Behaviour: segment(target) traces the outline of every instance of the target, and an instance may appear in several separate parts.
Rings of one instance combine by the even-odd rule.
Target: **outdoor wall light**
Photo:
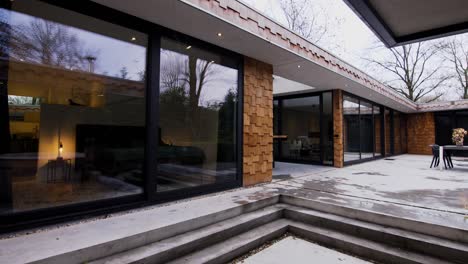
[[[186,47],[187,50],[191,49],[193,47],[189,45],[189,46]]]
[[[222,37],[222,33],[220,32],[218,33],[217,34],[218,37]]]
[[[132,41],[136,41],[136,37],[132,37],[131,40]]]
[[[301,65],[296,66],[299,68],[301,68]]]

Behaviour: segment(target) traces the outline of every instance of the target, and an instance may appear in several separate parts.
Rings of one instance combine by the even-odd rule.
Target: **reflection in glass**
[[[333,165],[333,158],[334,160],[333,153],[333,111],[332,92],[326,92],[322,94],[322,108],[323,106],[322,115],[322,124],[321,128],[322,138],[322,156],[323,154],[322,160],[323,164]]]
[[[393,147],[391,143],[392,132],[393,126],[392,122],[391,113],[389,109],[385,108],[384,114],[385,128],[385,155],[388,156],[393,154]]]
[[[361,159],[372,158],[374,150],[374,138],[373,131],[374,133],[373,124],[373,111],[372,104],[366,102],[361,100],[360,103],[360,137],[361,155]]]
[[[346,162],[360,159],[360,135],[359,104],[359,100],[353,97],[348,96],[344,96],[343,101],[343,108],[344,118],[343,122],[344,142],[344,161]]]
[[[279,102],[278,100],[274,100],[273,103],[273,134],[275,135],[279,135],[280,132],[279,127]],[[279,158],[279,145],[280,139],[275,139],[273,142],[273,150],[274,158],[277,159]]]
[[[380,107],[376,106],[373,107],[374,121],[374,142],[375,140],[374,155],[377,156],[381,156],[382,154],[382,148],[381,129],[382,129],[381,114]]]
[[[2,35],[1,42],[1,72],[0,93],[8,96],[0,96],[0,176],[0,212],[8,213],[138,194],[142,194],[145,124],[145,93],[144,74],[146,62],[146,35],[115,25],[93,19],[93,27],[84,29],[75,27],[91,19],[85,16],[48,5],[42,2],[26,0],[12,2],[12,10],[0,9]],[[139,40],[132,42],[129,33]],[[112,38],[105,35],[112,31]]]
[[[281,124],[282,134],[287,135],[289,139],[281,141],[281,154],[283,158],[288,159],[320,162],[320,96],[310,96],[312,97],[307,97],[282,100],[281,119]]]
[[[234,63],[229,65],[226,58],[205,49],[167,38],[162,38],[161,43],[160,88],[159,144],[157,157],[158,165],[157,191],[161,192],[217,183],[235,180],[237,175],[236,124],[238,72]]]
[[[401,126],[401,122],[400,113],[396,111],[394,111],[393,119],[394,147],[394,154],[397,155],[402,154],[402,137],[401,133],[402,131]]]

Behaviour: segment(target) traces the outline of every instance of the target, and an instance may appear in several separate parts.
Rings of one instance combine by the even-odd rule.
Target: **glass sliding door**
[[[282,141],[281,150],[281,156],[286,159],[304,161],[309,161],[320,162],[320,96],[312,96],[308,97],[296,98],[282,100],[281,117],[281,124],[282,134],[287,135],[289,139]]]
[[[132,197],[143,199],[145,180],[143,173],[145,153],[146,109],[146,85],[145,78],[148,36],[145,34],[38,1],[11,1],[11,9],[0,9],[2,21],[2,54],[0,126],[0,176],[0,214],[6,214],[72,205],[119,198]]]
[[[373,158],[374,154],[374,141],[373,108],[372,104],[361,100],[360,103],[360,131],[361,153],[361,159]]]
[[[374,118],[373,116],[374,122],[374,155],[375,157],[383,155],[382,154],[382,142],[383,144],[382,135],[382,120],[381,107],[377,106],[373,106],[373,110]]]
[[[0,2],[0,232],[33,222],[38,224],[86,214],[139,206],[240,186],[242,181],[240,173],[242,140],[242,59],[240,55],[169,30],[160,31],[159,26],[111,9],[112,16],[98,14],[107,8],[86,0],[78,5],[64,1],[21,0]],[[267,118],[268,113],[259,113],[257,118]]]
[[[237,134],[238,90],[238,61],[189,42],[163,37],[161,43],[160,81],[159,102],[159,133],[157,157],[157,193],[236,181],[238,174],[237,168],[238,162]]]
[[[344,95],[343,100],[343,125],[344,157],[345,164],[364,160],[372,159],[376,157],[382,156],[383,138],[382,140],[383,130],[381,107],[366,100],[355,97],[351,95]]]
[[[280,134],[279,121],[279,102],[278,100],[274,100],[273,103],[273,135],[278,135]],[[278,159],[279,158],[280,150],[279,151],[280,141],[282,139],[274,139],[273,142],[273,151],[274,159]]]
[[[346,162],[358,160],[361,158],[360,153],[361,144],[360,129],[360,121],[359,114],[360,112],[359,99],[345,95],[343,99],[343,122],[344,144],[344,161]]]
[[[385,156],[389,156],[393,155],[393,128],[393,122],[392,111],[391,111],[387,108],[385,108],[384,112],[384,116],[385,136]]]
[[[324,92],[322,95],[322,110],[321,139],[322,163],[328,165],[333,165],[334,156],[333,143],[333,103],[332,92]]]

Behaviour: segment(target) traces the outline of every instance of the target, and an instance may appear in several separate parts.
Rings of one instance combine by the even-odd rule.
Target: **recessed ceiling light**
[[[220,32],[218,33],[217,34],[218,37],[222,37],[222,33]]]
[[[131,40],[134,41],[136,40],[136,37],[132,37]]]
[[[187,50],[191,49],[192,45],[191,47],[190,45],[186,47]]]

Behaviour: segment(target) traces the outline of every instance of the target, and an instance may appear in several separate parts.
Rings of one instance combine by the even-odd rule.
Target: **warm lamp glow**
[[[59,157],[61,157],[63,152],[63,145],[61,141],[59,144]]]

